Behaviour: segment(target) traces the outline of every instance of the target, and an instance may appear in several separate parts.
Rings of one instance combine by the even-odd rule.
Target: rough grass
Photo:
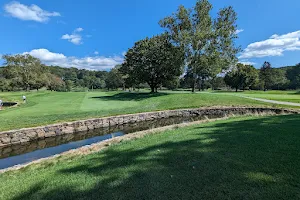
[[[129,141],[110,147],[105,151],[61,162],[52,162],[31,166],[15,172],[10,172],[0,175],[0,199],[10,200],[61,199],[184,199],[285,199],[300,199],[300,162],[299,158],[300,146],[300,119],[298,115],[288,115],[289,116],[255,117],[246,117],[195,125],[145,137],[134,141]]]
[[[20,102],[20,106],[0,111],[0,131],[51,124],[58,122],[67,121],[97,117],[114,115],[132,113],[161,110],[185,108],[192,108],[210,106],[239,106],[243,105],[252,106],[271,105],[269,104],[252,100],[223,94],[217,95],[206,93],[160,93],[156,94],[142,93],[130,93],[108,92],[71,92],[67,93],[40,91],[41,92],[20,93],[22,92],[8,93],[0,93],[0,97],[5,101],[11,101]],[[24,93],[27,97],[27,103],[23,105],[21,97]]]

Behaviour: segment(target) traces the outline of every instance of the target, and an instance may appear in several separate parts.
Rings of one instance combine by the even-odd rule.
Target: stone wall
[[[231,107],[227,108],[204,108],[192,109],[170,110],[163,111],[142,113],[116,116],[84,120],[72,122],[55,124],[41,127],[21,129],[17,130],[13,130],[4,132],[0,132],[0,147],[2,147],[19,144],[26,143],[31,141],[54,137],[76,133],[86,131],[102,128],[113,127],[117,125],[121,125],[140,122],[153,120],[158,119],[176,117],[193,117],[198,116],[211,119],[223,117],[231,115],[259,114],[265,113],[276,114],[299,114],[299,112],[291,110],[283,109],[268,108],[242,107]]]

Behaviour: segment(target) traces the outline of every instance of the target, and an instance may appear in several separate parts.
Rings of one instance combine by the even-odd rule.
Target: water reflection
[[[147,121],[136,123],[98,129],[92,131],[82,132],[48,138],[41,140],[32,141],[27,143],[5,147],[0,147],[0,169],[2,169],[16,165],[22,164],[42,158],[48,157],[54,155],[73,149],[88,145],[112,138],[117,137],[134,132],[175,124],[177,124],[199,120],[203,120],[203,117],[191,117],[187,118],[179,117],[174,118],[169,118],[150,121]]]

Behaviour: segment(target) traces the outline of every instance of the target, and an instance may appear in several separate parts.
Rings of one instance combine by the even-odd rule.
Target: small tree
[[[256,69],[253,66],[249,65],[244,65],[240,63],[238,63],[231,71],[227,73],[224,79],[226,84],[236,89],[236,93],[238,90],[239,89],[243,89],[244,91],[246,87],[250,87],[249,88],[253,85],[254,85],[257,80],[258,76]]]
[[[74,86],[74,82],[70,80],[66,80],[65,83],[65,87],[66,91],[68,91],[69,92],[70,90],[71,92]]]
[[[184,56],[181,48],[173,46],[171,42],[169,37],[165,34],[149,38],[143,40],[139,41],[130,49],[128,51],[125,56],[125,61],[121,69],[122,73],[126,75],[130,82],[134,84],[144,83],[148,83],[151,89],[151,92],[157,92],[157,88],[163,84],[169,81],[173,80],[181,75],[183,71],[183,62]]]
[[[65,82],[59,77],[53,74],[51,74],[49,73],[47,77],[48,77],[47,84],[48,89],[52,91],[65,91]]]

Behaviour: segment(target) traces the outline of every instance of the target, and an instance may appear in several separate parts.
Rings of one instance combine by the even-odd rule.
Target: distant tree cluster
[[[278,68],[273,68],[269,62],[265,62],[260,69],[255,69],[253,66],[249,65],[238,64],[234,67],[225,75],[224,80],[227,85],[236,90],[236,91],[240,89],[245,90],[245,89],[262,90],[266,91],[270,89],[277,90],[285,90],[300,89],[300,64],[293,66],[284,67]]]
[[[91,71],[83,69],[71,68],[64,68],[57,66],[47,66],[42,64],[40,60],[30,55],[6,55],[2,57],[5,61],[5,66],[0,68],[0,91],[7,91],[30,90],[36,89],[37,90],[44,87],[52,91],[80,91],[88,89],[100,89],[109,88],[114,89],[119,87],[122,85],[121,78],[113,83],[112,82],[112,78],[114,73],[114,69],[110,72],[104,71]]]

